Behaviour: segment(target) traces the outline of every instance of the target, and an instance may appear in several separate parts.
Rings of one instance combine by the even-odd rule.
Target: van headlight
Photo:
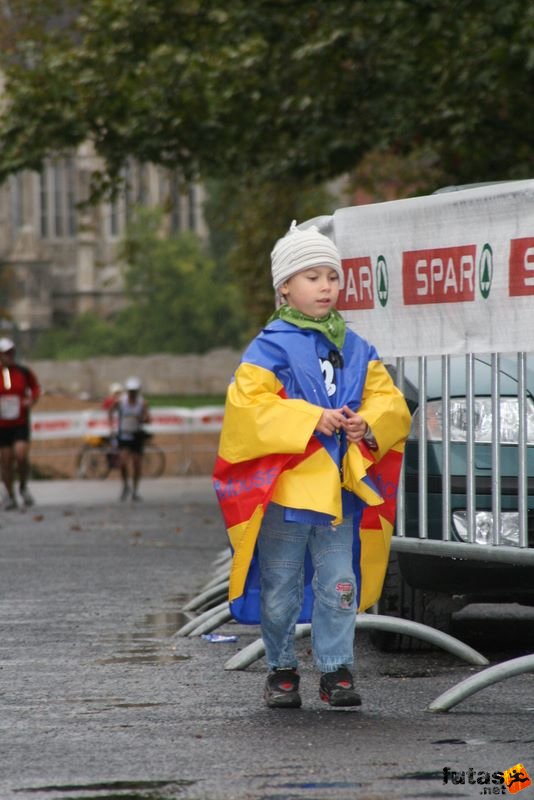
[[[501,524],[498,539],[498,544],[514,546],[519,546],[519,516],[518,512],[501,512]],[[493,513],[489,511],[480,511],[475,513],[475,543],[482,545],[491,545],[493,538],[493,530],[494,526]],[[454,529],[461,541],[468,542],[467,510],[455,510],[452,515]]]
[[[502,444],[517,444],[519,427],[519,409],[517,397],[501,397],[500,402],[500,440]],[[476,443],[492,443],[492,402],[490,397],[475,397],[474,402],[474,435]],[[467,402],[465,397],[450,398],[450,442],[465,442],[467,438]],[[443,419],[443,405],[441,400],[429,401],[426,405],[426,421],[427,437],[429,441],[443,441],[442,423]],[[529,396],[526,400],[526,412],[527,444],[534,444],[534,402]],[[412,424],[409,439],[418,439],[418,431],[420,410],[416,409],[412,418]]]

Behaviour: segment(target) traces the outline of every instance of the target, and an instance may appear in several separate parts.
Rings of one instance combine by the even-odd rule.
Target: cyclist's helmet
[[[131,376],[126,380],[125,387],[127,391],[139,391],[141,388],[141,382],[139,378],[135,376]]]

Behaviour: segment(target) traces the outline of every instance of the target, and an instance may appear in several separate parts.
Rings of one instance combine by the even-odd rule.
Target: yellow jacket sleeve
[[[362,402],[358,412],[366,421],[370,427],[378,445],[378,449],[373,453],[378,460],[395,445],[405,440],[409,433],[411,422],[411,416],[403,394],[395,385],[385,366],[381,361],[376,360],[369,363],[366,379],[362,396]]]
[[[237,369],[233,383],[229,386],[226,399],[224,421],[219,447],[220,456],[230,462],[235,463],[275,453],[299,454],[304,452],[324,409],[304,400],[286,398],[280,395],[283,388],[273,372],[260,366],[244,362]]]

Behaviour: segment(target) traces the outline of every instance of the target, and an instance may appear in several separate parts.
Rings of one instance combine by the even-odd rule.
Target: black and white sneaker
[[[18,505],[16,500],[13,495],[7,495],[3,502],[2,507],[4,511],[9,511],[18,509]]]
[[[271,708],[299,708],[302,703],[300,695],[298,691],[300,678],[295,668],[283,668],[274,670],[269,673],[265,686],[264,695],[266,705]]]
[[[349,669],[345,666],[341,666],[335,671],[321,674],[319,694],[322,700],[333,707],[355,707],[361,705],[361,698],[354,688],[353,677]]]
[[[25,507],[30,507],[34,505],[34,499],[28,488],[25,486],[20,486],[20,495],[22,502]]]

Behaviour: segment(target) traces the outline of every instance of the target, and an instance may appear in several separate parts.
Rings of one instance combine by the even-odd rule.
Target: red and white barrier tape
[[[107,412],[98,410],[74,412],[32,412],[32,439],[41,440],[67,438],[83,438],[89,436],[108,436],[110,431]],[[148,432],[168,434],[179,433],[218,432],[222,426],[224,408],[220,406],[206,406],[192,409],[179,407],[155,407],[150,409],[151,423],[145,427]]]

